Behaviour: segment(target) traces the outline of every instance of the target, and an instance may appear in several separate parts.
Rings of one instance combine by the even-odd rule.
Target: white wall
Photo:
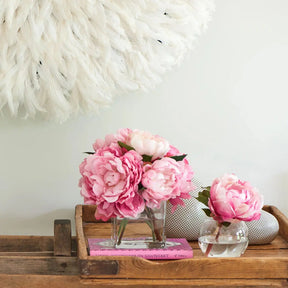
[[[206,34],[200,38],[195,50],[180,67],[166,75],[162,84],[149,93],[119,97],[110,109],[104,110],[97,116],[84,116],[59,124],[47,122],[2,118],[0,122],[0,234],[53,234],[53,219],[58,218],[69,218],[73,221],[75,205],[83,202],[77,186],[79,177],[78,167],[84,156],[83,151],[91,150],[91,146],[95,139],[103,137],[108,133],[114,133],[118,128],[127,127],[149,130],[165,137],[183,152],[188,153],[197,178],[207,185],[216,177],[228,172],[235,172],[241,179],[249,181],[264,194],[266,204],[275,205],[288,215],[288,99],[288,0],[216,0],[216,12]]]

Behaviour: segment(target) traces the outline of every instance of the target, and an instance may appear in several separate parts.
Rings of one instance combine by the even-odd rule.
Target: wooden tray
[[[55,220],[54,225],[54,236],[0,236],[0,287],[7,288],[41,288],[59,288],[69,284],[69,288],[75,288],[80,287],[78,262],[76,237],[71,237],[71,225],[70,220]]]
[[[276,208],[268,205],[264,209],[276,216],[280,225],[280,231],[278,236],[271,244],[255,246],[250,246],[243,256],[239,258],[204,258],[201,253],[196,242],[191,242],[195,255],[193,259],[151,261],[135,257],[94,257],[87,255],[86,237],[110,237],[110,224],[104,223],[97,223],[94,218],[95,206],[76,206],[76,223],[77,237],[71,237],[71,225],[69,220],[55,220],[54,227],[54,236],[0,236],[0,288],[62,288],[68,286],[72,288],[119,287],[140,288],[211,287],[287,287],[288,269],[288,219]]]
[[[275,206],[265,206],[264,209],[275,216],[279,220],[280,229],[279,234],[272,243],[264,245],[250,245],[242,257],[236,258],[207,258],[202,255],[197,242],[189,242],[194,251],[194,257],[190,259],[172,260],[147,260],[142,258],[125,256],[120,257],[108,256],[89,256],[87,252],[87,237],[104,238],[109,238],[111,234],[111,223],[96,222],[94,216],[95,210],[95,206],[85,205],[78,205],[76,208],[76,227],[78,250],[78,254],[81,278],[86,280],[86,284],[100,284],[104,287],[124,286],[127,287],[190,287],[230,287],[232,286],[237,287],[287,287],[288,269],[288,220]],[[113,286],[108,285],[113,278]]]

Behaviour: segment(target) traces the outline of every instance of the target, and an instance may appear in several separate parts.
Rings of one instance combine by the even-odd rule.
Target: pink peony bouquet
[[[259,194],[258,190],[251,186],[249,182],[241,181],[235,174],[226,174],[222,177],[214,180],[211,187],[205,187],[201,193],[200,191],[196,199],[210,208],[208,209],[203,209],[207,216],[213,217],[213,219],[220,223],[224,223],[224,225],[229,225],[229,223],[240,221],[249,221],[258,220],[261,215],[261,210],[263,206],[263,196]]]
[[[79,183],[85,204],[97,205],[95,217],[104,221],[114,217],[124,218],[129,217],[137,217],[147,207],[152,209],[159,207],[162,201],[170,201],[174,210],[180,205],[184,206],[183,199],[191,198],[189,192],[193,190],[194,186],[191,182],[193,175],[193,171],[189,164],[185,154],[181,154],[176,148],[171,145],[163,138],[145,131],[126,129],[121,129],[114,135],[108,135],[104,139],[98,139],[93,145],[94,152],[89,152],[90,155],[80,164],[80,172],[82,176]]]

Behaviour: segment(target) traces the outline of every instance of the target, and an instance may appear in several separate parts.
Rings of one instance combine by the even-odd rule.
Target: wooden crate
[[[55,220],[54,225],[54,236],[0,236],[0,287],[3,288],[9,287],[14,288],[47,288],[59,288],[69,284],[70,288],[78,288],[80,282],[77,252],[77,246],[76,237],[71,237],[71,225],[70,220]]]
[[[94,216],[95,210],[95,206],[83,205],[76,206],[76,227],[80,273],[83,282],[87,285],[94,285],[102,287],[187,287],[288,287],[287,283],[288,273],[288,219],[275,207],[266,205],[264,209],[272,214],[278,219],[280,226],[279,236],[271,243],[264,245],[250,245],[243,256],[236,258],[207,258],[202,255],[197,242],[189,242],[194,251],[194,257],[190,259],[170,260],[148,260],[136,257],[94,256],[89,256],[87,250],[87,238],[108,238],[111,234],[111,223],[96,222]]]
[[[71,237],[71,225],[69,220],[55,220],[54,229],[54,236],[0,236],[0,288],[62,288],[66,286],[70,288],[123,287],[135,288],[186,287],[287,287],[288,269],[288,220],[276,207],[266,206],[266,210],[276,216],[280,225],[280,231],[278,236],[271,244],[250,246],[243,256],[239,258],[205,258],[201,253],[196,242],[190,243],[194,250],[194,259],[152,261],[134,257],[94,257],[87,255],[87,237],[109,237],[111,230],[110,224],[104,223],[97,223],[94,218],[95,207],[78,205],[76,209],[76,223],[77,237]]]

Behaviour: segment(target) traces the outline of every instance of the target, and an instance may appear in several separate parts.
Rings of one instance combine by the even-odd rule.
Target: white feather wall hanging
[[[214,0],[0,0],[0,109],[9,110],[13,116],[32,117],[40,113],[48,117],[63,121],[73,114],[97,111],[99,107],[109,105],[117,94],[149,89],[159,82],[162,74],[180,62],[193,44],[194,40],[206,27],[214,7]]]

